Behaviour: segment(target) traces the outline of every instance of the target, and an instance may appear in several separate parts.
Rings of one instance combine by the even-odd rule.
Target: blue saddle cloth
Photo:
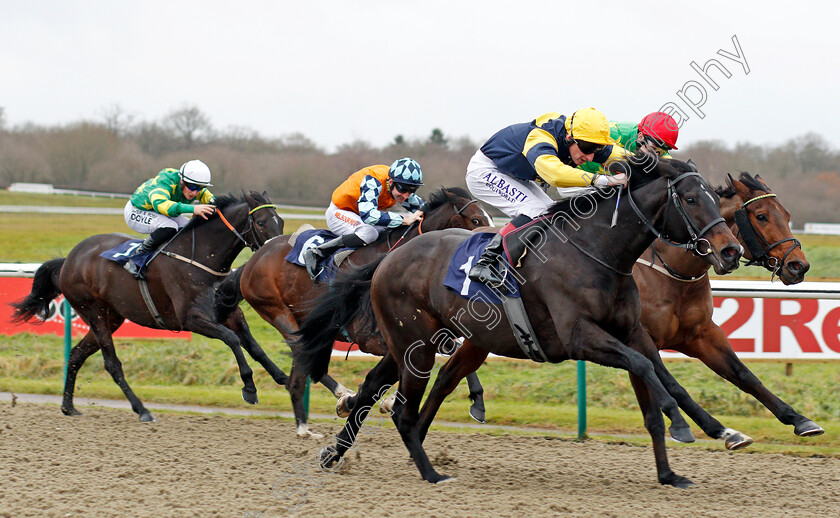
[[[314,229],[301,232],[297,237],[291,251],[286,255],[285,260],[293,264],[301,266],[305,266],[303,255],[307,249],[316,247],[339,236],[326,229]],[[335,276],[337,269],[335,264],[333,255],[349,248],[342,248],[337,250],[327,258],[320,263],[323,268],[316,278],[320,282],[330,281]]]
[[[113,261],[123,266],[128,261],[131,254],[143,241],[135,239],[121,243],[115,247],[100,254],[100,257]],[[151,257],[156,251],[153,250],[133,257],[135,264],[142,270]]]
[[[495,234],[487,232],[479,232],[474,234],[465,241],[461,243],[454,253],[447,270],[444,285],[465,298],[470,299],[474,297],[489,303],[502,304],[500,294],[509,297],[520,298],[519,285],[513,275],[508,274],[503,289],[492,289],[480,282],[471,281],[467,275]],[[509,264],[505,261],[507,268],[512,268]]]

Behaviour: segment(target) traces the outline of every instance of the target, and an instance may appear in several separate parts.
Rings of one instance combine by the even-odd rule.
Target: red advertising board
[[[1,277],[0,282],[0,335],[10,335],[26,332],[38,334],[64,334],[64,297],[60,296],[52,301],[48,318],[41,324],[15,324],[11,322],[13,309],[9,304],[17,301],[29,294],[32,286],[33,278],[11,277]],[[127,320],[114,334],[115,337],[130,338],[176,338],[184,340],[191,339],[191,332],[174,332],[144,327]],[[90,328],[72,311],[71,330],[73,337],[80,337],[87,333]]]

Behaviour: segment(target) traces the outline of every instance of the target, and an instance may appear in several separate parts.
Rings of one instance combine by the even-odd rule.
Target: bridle
[[[628,188],[628,198],[635,213],[649,230],[661,241],[672,246],[692,251],[695,255],[702,256],[708,255],[712,250],[710,242],[702,236],[718,223],[725,223],[725,219],[721,217],[716,218],[701,229],[694,223],[685,210],[675,189],[676,184],[688,177],[695,176],[700,178],[701,183],[706,182],[699,173],[693,171],[683,173],[675,179],[669,179],[667,188],[668,196],[682,219],[690,236],[689,242],[684,244],[674,242],[660,232],[656,230],[636,205]],[[706,244],[706,251],[701,251],[699,246],[701,242]]]
[[[743,203],[742,207],[734,212],[734,217],[739,233],[751,254],[752,258],[744,263],[746,266],[759,265],[771,271],[771,280],[784,265],[787,258],[798,246],[801,250],[801,243],[794,237],[782,239],[771,244],[756,230],[746,211],[747,204],[766,198],[777,197],[773,192],[755,197]],[[781,260],[770,255],[772,249],[788,241],[793,241],[793,243],[784,254]]]
[[[264,204],[251,209],[248,214],[247,226],[244,232],[240,233],[225,217],[221,210],[217,210],[218,213],[221,220],[235,235],[238,239],[253,251],[257,250],[265,243],[260,241],[254,225],[253,214],[260,209],[269,208],[276,209],[276,206],[272,204]],[[242,234],[251,233],[255,244],[252,244],[245,239]]]

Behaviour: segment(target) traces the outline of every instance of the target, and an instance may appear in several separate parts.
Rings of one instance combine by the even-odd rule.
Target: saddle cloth
[[[122,243],[111,249],[101,253],[100,257],[113,261],[123,266],[128,261],[131,254],[142,242],[142,240],[134,239]],[[156,251],[153,250],[133,257],[134,261],[138,266],[142,270]]]
[[[316,247],[339,236],[326,229],[315,229],[310,227],[296,233],[289,239],[292,249],[285,258],[288,262],[301,266],[305,266],[303,255],[307,249]],[[343,260],[353,252],[356,248],[341,248],[320,263],[323,267],[317,278],[318,282],[328,281],[332,279]]]
[[[444,282],[444,286],[448,287],[463,297],[469,299],[477,298],[486,302],[496,304],[502,304],[502,295],[519,299],[520,295],[518,283],[512,274],[507,274],[504,289],[493,289],[480,282],[475,282],[468,278],[468,273],[495,234],[487,232],[477,232],[471,236],[456,249],[450,262]],[[504,261],[503,268],[511,268],[508,262]]]

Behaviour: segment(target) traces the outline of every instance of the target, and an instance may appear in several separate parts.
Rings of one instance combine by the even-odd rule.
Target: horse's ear
[[[733,179],[730,173],[727,173],[726,176],[726,182],[728,187],[733,188],[734,188],[733,181]]]
[[[694,163],[692,159],[690,159],[686,162],[689,167],[691,171],[695,172],[699,172],[699,170],[695,163]]]

